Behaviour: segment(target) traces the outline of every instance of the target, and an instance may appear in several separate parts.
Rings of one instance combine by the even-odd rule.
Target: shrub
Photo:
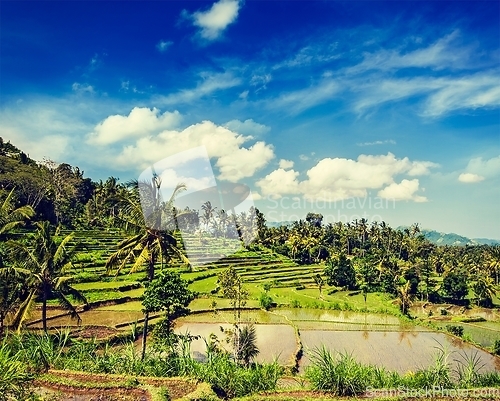
[[[273,298],[269,295],[267,293],[263,293],[260,295],[259,302],[262,309],[269,310],[273,305]]]
[[[446,328],[447,331],[452,334],[459,337],[463,337],[464,331],[464,330],[463,326],[457,325],[447,325]]]
[[[300,308],[302,307],[300,301],[299,301],[295,299],[293,299],[290,304],[292,308]]]
[[[495,342],[493,346],[493,353],[496,355],[500,355],[500,339],[496,339],[498,340],[495,340]]]

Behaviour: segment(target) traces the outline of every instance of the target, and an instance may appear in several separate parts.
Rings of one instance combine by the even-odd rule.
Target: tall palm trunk
[[[46,334],[47,332],[47,287],[45,283],[43,284],[42,293],[42,317],[43,329]]]
[[[149,322],[149,312],[145,312],[144,324],[143,328],[142,343],[141,360],[144,360],[146,352],[147,337]],[[153,256],[151,255],[148,265],[148,282],[151,283],[154,278],[154,266],[155,262]]]

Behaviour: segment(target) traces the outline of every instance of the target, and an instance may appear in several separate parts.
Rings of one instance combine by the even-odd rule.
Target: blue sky
[[[94,180],[112,175],[126,181],[163,158],[204,145],[216,176],[221,181],[250,185],[255,203],[272,221],[300,217],[313,210],[323,213],[328,221],[362,218],[384,220],[394,226],[418,223],[424,227],[476,237],[500,238],[500,69],[500,3],[496,1],[375,2],[218,0],[214,1],[88,2],[2,2],[0,49],[0,135],[28,152],[35,159],[47,158],[80,166]],[[164,174],[172,182],[185,178],[171,171]]]

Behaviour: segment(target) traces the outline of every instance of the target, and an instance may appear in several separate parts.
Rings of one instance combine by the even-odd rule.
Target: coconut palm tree
[[[22,324],[26,319],[37,297],[42,299],[42,318],[43,330],[47,333],[47,301],[52,298],[56,298],[64,309],[68,310],[72,318],[81,319],[76,309],[68,298],[69,295],[79,302],[87,303],[86,298],[70,285],[72,278],[69,272],[73,266],[71,261],[78,249],[77,245],[69,246],[74,234],[70,234],[58,242],[51,233],[51,227],[48,221],[36,223],[37,230],[28,243],[23,243],[11,240],[7,244],[13,263],[13,268],[27,275],[28,294],[13,320],[13,324],[19,330]]]
[[[14,200],[14,188],[7,195],[0,205],[0,300],[0,337],[2,337],[4,329],[4,323],[7,316],[12,314],[19,305],[21,301],[21,287],[20,272],[10,266],[4,266],[3,254],[5,250],[4,246],[11,232],[20,226],[24,225],[25,221],[34,216],[34,209],[30,206],[23,206],[15,209]]]
[[[176,219],[182,217],[182,213],[173,213],[173,203],[177,194],[186,188],[184,184],[177,185],[168,201],[162,202],[160,191],[161,181],[157,176],[153,174],[152,183],[132,181],[128,185],[130,190],[120,200],[120,209],[118,218],[126,232],[131,235],[119,243],[115,252],[111,254],[106,263],[106,267],[108,274],[114,271],[117,276],[127,264],[132,263],[130,273],[136,272],[141,266],[146,266],[148,283],[155,278],[155,267],[159,261],[161,265],[168,264],[176,255],[188,265],[188,260],[181,251],[173,234]],[[142,359],[145,355],[149,317],[149,313],[146,310],[143,330],[142,347]]]

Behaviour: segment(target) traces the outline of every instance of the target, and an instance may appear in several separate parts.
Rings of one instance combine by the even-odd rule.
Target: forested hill
[[[445,233],[439,232],[432,230],[422,229],[421,232],[425,237],[426,239],[435,244],[440,245],[456,245],[460,246],[471,245],[496,245],[500,244],[500,240],[489,239],[483,238],[476,238],[472,239],[453,233]]]
[[[36,220],[48,220],[52,223],[60,223],[73,228],[78,220],[82,220],[85,210],[85,206],[91,198],[96,185],[88,178],[83,178],[83,171],[66,163],[58,164],[49,160],[38,163],[32,159],[25,153],[9,142],[0,137],[0,198],[5,198],[6,194],[14,189],[16,205],[31,205],[36,213]]]

